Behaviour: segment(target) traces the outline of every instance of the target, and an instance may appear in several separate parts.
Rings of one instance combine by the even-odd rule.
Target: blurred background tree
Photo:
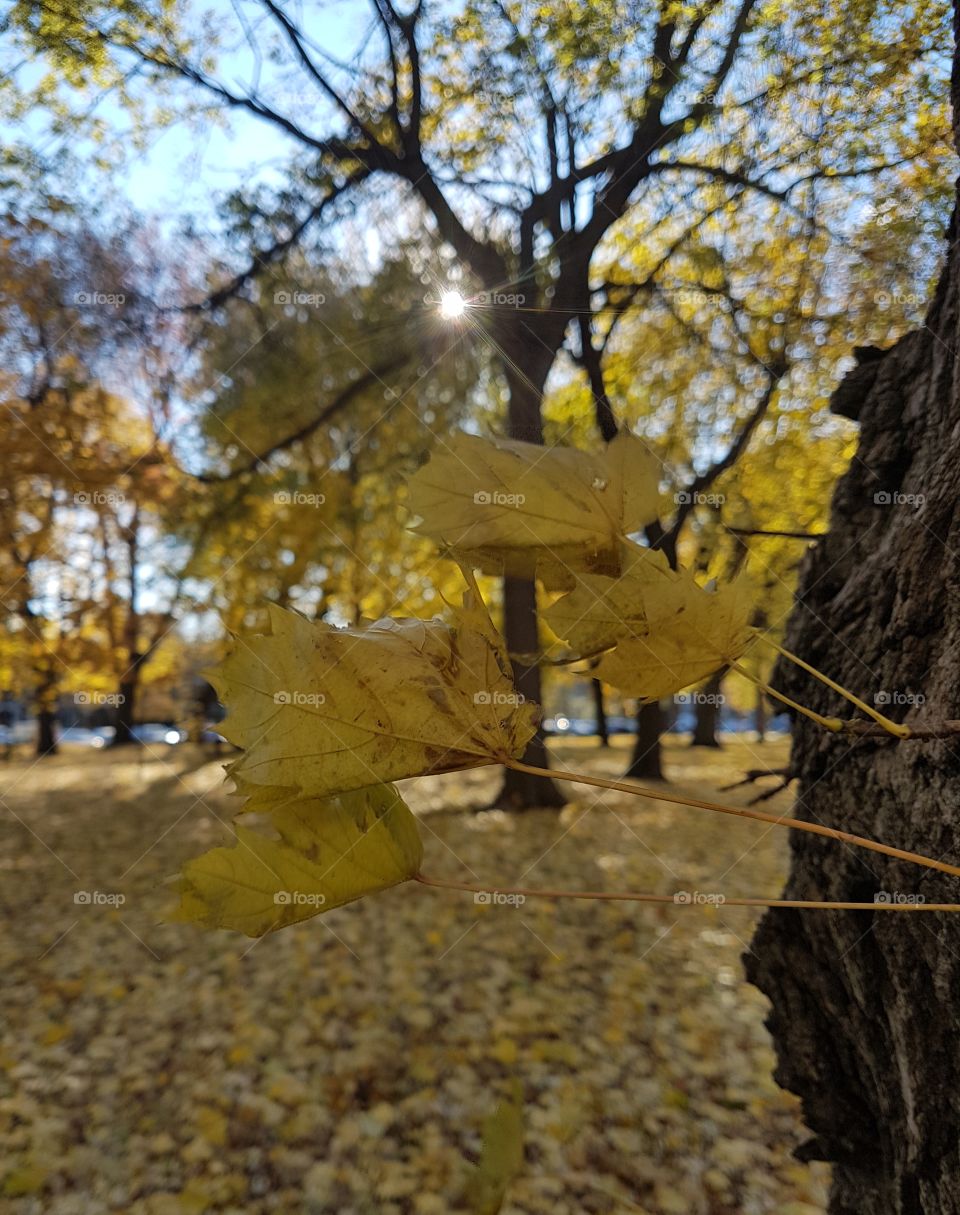
[[[885,343],[915,320],[934,266],[953,162],[946,118],[945,6],[931,2],[893,13],[875,3],[856,3],[842,14],[747,0],[698,4],[504,4],[475,0],[447,10],[375,0],[336,18],[268,0],[223,4],[21,0],[8,13],[7,114],[31,113],[34,130],[9,156],[11,181],[68,156],[112,171],[178,118],[195,131],[214,121],[253,133],[269,159],[220,200],[216,230],[190,249],[201,270],[140,298],[140,334],[178,314],[190,366],[165,387],[166,433],[180,465],[218,506],[201,561],[208,592],[222,603],[275,597],[345,620],[401,602],[421,609],[424,553],[402,533],[400,477],[451,424],[502,431],[523,439],[598,443],[624,425],[640,433],[663,461],[666,516],[646,537],[672,554],[736,523],[769,530],[734,470],[764,448],[791,441],[800,463],[783,466],[809,482],[814,464],[834,475],[850,442],[843,423],[825,418],[823,402],[853,347]],[[512,652],[538,650],[534,587],[506,579],[502,612]],[[659,774],[659,709],[642,711],[632,774]],[[544,780],[509,772],[502,800],[517,805],[560,800]],[[767,542],[782,541],[787,585],[802,538],[745,537],[748,568],[774,559]],[[538,668],[519,666],[517,680],[527,698],[541,698]],[[435,305],[445,290],[465,301],[461,317],[438,318]],[[822,513],[780,521],[799,534],[823,526]],[[44,72],[19,71],[23,51],[39,52]],[[279,494],[324,497],[301,512]],[[528,758],[544,762],[541,739]]]

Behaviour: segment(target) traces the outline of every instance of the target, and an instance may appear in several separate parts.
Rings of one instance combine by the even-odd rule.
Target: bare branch
[[[365,137],[373,147],[381,147],[380,141],[353,111],[316,65],[308,52],[298,29],[274,0],[260,0],[283,30],[291,46],[310,77],[346,117],[349,123]]]
[[[741,188],[754,190],[779,202],[787,202],[789,193],[799,182],[795,182],[786,190],[781,191],[767,185],[763,182],[749,176],[741,171],[727,169],[721,166],[703,164],[687,161],[660,161],[653,167],[656,172],[676,170],[700,173]]]
[[[756,429],[765,415],[782,379],[786,375],[788,368],[782,361],[769,371],[768,384],[751,411],[735,439],[725,453],[689,484],[684,499],[679,505],[670,530],[674,535],[678,535],[686,519],[695,508],[698,496],[707,490],[721,475],[735,464],[748,445]]]
[[[698,127],[716,107],[716,98],[730,74],[744,37],[749,29],[751,16],[759,0],[742,0],[725,44],[723,56],[709,83],[703,91],[703,99],[693,106],[685,116],[683,122],[693,121]]]
[[[577,360],[586,372],[594,402],[595,416],[598,428],[604,441],[609,442],[615,437],[618,431],[617,423],[605,385],[602,369],[602,351],[594,347],[590,312],[581,312],[578,317],[580,341],[580,352]]]
[[[719,5],[719,0],[707,0],[697,15],[692,19],[683,42],[677,52],[672,58],[670,62],[673,69],[679,73],[686,65],[697,37],[703,25],[712,12],[716,11]]]
[[[374,7],[385,38],[391,73],[390,84],[391,97],[389,111],[401,142],[405,139],[405,132],[401,121],[399,83],[399,67],[394,40],[394,26],[395,15],[393,10],[386,0],[373,0]]]
[[[255,471],[268,462],[275,454],[309,438],[313,433],[343,410],[364,392],[378,384],[410,360],[410,352],[404,352],[360,376],[339,392],[322,410],[303,426],[274,443],[264,451],[255,455],[248,461],[224,474],[201,473],[192,475],[194,480],[204,484],[210,484],[226,482],[244,474]]]
[[[263,271],[296,246],[308,228],[321,217],[328,207],[351,188],[370,176],[370,170],[361,167],[346,179],[342,185],[335,187],[308,212],[289,234],[268,247],[260,250],[253,255],[248,265],[225,284],[199,302],[187,305],[178,310],[189,313],[211,312],[221,307],[237,294]]]
[[[812,532],[770,529],[744,528],[722,524],[724,530],[733,535],[743,537],[761,537],[782,538],[811,541],[824,537],[825,532]]]

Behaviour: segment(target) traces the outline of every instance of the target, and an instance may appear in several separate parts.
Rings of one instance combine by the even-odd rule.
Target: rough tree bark
[[[771,1028],[779,1054],[778,1082],[801,1096],[807,1123],[815,1137],[800,1154],[833,1162],[832,1215],[959,1215],[960,1199],[960,920],[950,916],[777,911],[763,917],[747,960],[748,975],[772,1000]],[[866,699],[884,691],[890,716],[915,724],[960,716],[960,253],[956,212],[949,233],[949,258],[923,327],[884,352],[859,351],[859,365],[837,390],[831,406],[861,423],[858,453],[834,495],[830,531],[808,555],[786,645]],[[796,814],[937,857],[960,860],[960,746],[954,741],[855,741],[828,734],[804,720],[795,725],[792,763],[801,782]],[[880,892],[923,895],[927,901],[960,902],[960,880],[794,832],[788,897],[871,900]],[[837,712],[839,701],[793,668],[778,671],[779,687],[823,712]],[[954,124],[958,111],[957,69],[954,65]]]
[[[630,762],[624,775],[628,778],[644,781],[667,780],[662,763],[662,735],[667,727],[661,703],[639,704],[636,715],[636,734]],[[655,521],[646,528],[646,538],[651,547],[663,550],[671,567],[677,568],[677,530],[664,531],[659,521]]]

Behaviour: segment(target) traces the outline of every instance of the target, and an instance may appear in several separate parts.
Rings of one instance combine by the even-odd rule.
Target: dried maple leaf
[[[435,450],[429,462],[409,480],[409,506],[421,519],[417,530],[487,571],[538,578],[558,590],[573,585],[571,571],[617,572],[621,538],[641,529],[658,515],[658,465],[641,439],[629,433],[620,433],[599,453],[458,434]]]
[[[568,643],[579,654],[585,656],[597,654],[625,640],[645,637],[683,610],[689,594],[684,576],[673,570],[662,552],[626,542],[621,549],[620,575],[613,577],[586,574],[578,576],[573,590],[560,598],[543,612],[544,619],[557,636]]]
[[[700,587],[687,569],[672,570],[663,553],[626,542],[622,547],[620,576],[578,575],[575,588],[552,605],[543,613],[548,624],[577,654],[587,657],[603,654],[595,670],[596,676],[627,694],[651,702],[699,682],[738,659],[755,634],[749,623],[753,603],[746,580],[723,585],[713,591]]]
[[[176,919],[201,923],[208,927],[233,929],[256,937],[409,880],[418,872],[423,851],[415,819],[392,785],[378,785],[329,799],[301,799],[273,809],[270,818],[280,837],[275,840],[257,831],[238,826],[235,846],[214,849],[184,864],[180,881],[180,904]]]
[[[256,798],[257,807],[298,795],[327,796],[388,780],[460,769],[520,755],[535,730],[539,709],[515,693],[510,665],[471,575],[467,575],[469,588],[450,625],[442,620],[388,619],[355,628],[339,629],[275,607],[270,610],[270,633],[240,640],[234,651],[210,677],[229,713],[220,731],[245,753],[229,767],[241,791]]]
[[[681,596],[679,609],[655,620],[644,636],[626,638],[604,654],[595,670],[596,677],[645,702],[654,701],[702,681],[719,670],[736,662],[755,635],[749,622],[752,611],[752,600],[746,580],[722,585],[713,591],[703,589],[688,575],[679,582]]]

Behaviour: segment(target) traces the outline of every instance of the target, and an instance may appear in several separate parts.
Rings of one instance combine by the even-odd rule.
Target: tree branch
[[[606,390],[602,369],[602,351],[593,347],[591,318],[589,312],[581,312],[578,316],[578,321],[580,340],[580,354],[576,361],[583,367],[587,375],[593,397],[596,422],[604,442],[610,442],[619,431],[610,399]]]
[[[735,464],[748,445],[753,434],[765,415],[775,393],[788,369],[785,363],[781,362],[768,371],[769,382],[742,427],[739,433],[724,455],[713,463],[688,486],[683,500],[679,505],[670,530],[673,535],[678,535],[684,523],[697,504],[697,497],[703,493],[726,471]]]
[[[352,187],[359,184],[370,176],[370,170],[360,167],[341,186],[332,188],[330,192],[314,206],[289,234],[268,247],[256,252],[247,266],[224,285],[208,295],[201,301],[175,309],[187,313],[199,313],[215,311],[236,295],[250,282],[257,278],[260,273],[296,246],[308,228],[323,215],[324,211]]]
[[[762,537],[783,538],[812,541],[823,537],[826,532],[811,532],[769,529],[759,529],[735,527],[721,523],[725,531],[735,536],[748,537]]]
[[[255,455],[248,461],[224,474],[205,473],[190,474],[194,480],[204,484],[214,484],[230,481],[239,476],[256,470],[276,454],[310,437],[317,429],[344,409],[363,393],[408,362],[410,358],[409,352],[403,352],[374,369],[370,370],[341,390],[331,402],[306,424],[274,443],[264,451]]]
[[[274,0],[259,0],[281,27],[295,53],[309,75],[319,87],[346,117],[349,123],[363,135],[373,147],[383,148],[380,142],[373,133],[353,111],[319,69],[307,51],[298,29]]]

